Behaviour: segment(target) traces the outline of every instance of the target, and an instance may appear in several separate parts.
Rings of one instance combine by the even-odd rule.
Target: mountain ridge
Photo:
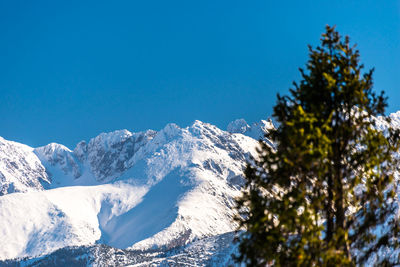
[[[33,185],[13,186],[14,181],[7,176],[0,184],[3,193],[0,199],[0,260],[45,255],[63,247],[91,245],[101,243],[120,249],[148,250],[154,248],[170,249],[188,244],[193,241],[234,231],[237,227],[233,220],[235,215],[234,198],[238,196],[243,181],[242,172],[250,155],[255,156],[258,141],[241,133],[236,133],[231,126],[231,132],[221,130],[210,124],[196,121],[186,128],[181,128],[175,124],[168,124],[158,132],[152,130],[136,133],[132,133],[127,130],[120,130],[109,133],[103,133],[89,140],[81,142],[72,150],[60,144],[52,143],[43,147],[34,148],[1,139],[0,153],[7,154],[11,151],[15,154],[10,160],[27,157],[32,161],[15,168],[20,171],[26,166],[40,174]],[[19,176],[19,181],[32,180],[29,172]],[[1,174],[14,167],[9,163],[0,168]],[[265,121],[251,127],[266,126]],[[265,131],[266,127],[250,133]],[[15,150],[6,150],[11,145]]]

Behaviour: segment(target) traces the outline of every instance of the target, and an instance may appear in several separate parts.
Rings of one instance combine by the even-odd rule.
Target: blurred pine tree
[[[389,125],[386,131],[377,130],[375,116],[384,116],[387,100],[383,93],[378,95],[373,92],[372,70],[362,75],[363,66],[359,64],[359,51],[349,45],[349,38],[341,38],[335,28],[327,26],[320,45],[315,49],[309,47],[309,59],[305,71],[301,69],[302,81],[291,89],[289,96],[278,96],[273,116],[278,124],[277,128],[266,135],[273,142],[274,148],[260,140],[259,157],[248,164],[245,174],[247,180],[243,196],[237,202],[241,217],[236,219],[245,230],[239,237],[240,256],[236,260],[252,266],[351,266],[364,263],[381,248],[397,249],[400,226],[395,212],[397,208],[396,183],[394,179],[397,163],[394,154],[399,148],[399,132],[391,128],[389,118],[385,118]],[[392,264],[396,259],[389,259],[380,253],[382,257],[376,259],[376,265]]]

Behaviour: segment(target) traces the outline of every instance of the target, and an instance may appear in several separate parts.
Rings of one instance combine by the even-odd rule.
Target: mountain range
[[[258,139],[263,139],[265,133],[274,126],[270,119],[249,125],[242,119],[230,123],[225,131],[210,124],[197,121],[185,128],[170,123],[159,131],[149,130],[135,133],[125,130],[103,133],[87,141],[82,141],[72,150],[60,144],[53,143],[36,148],[0,138],[0,265],[13,266],[112,266],[129,265],[142,266],[185,265],[189,264],[215,266],[232,264],[231,254],[235,253],[236,245],[233,241],[237,224],[233,219],[236,214],[234,201],[244,184],[243,171],[249,158],[257,155]]]
[[[249,159],[257,156],[258,139],[273,145],[264,135],[275,126],[270,119],[249,125],[243,118],[230,123],[225,131],[210,124],[197,121],[183,129],[172,122],[159,131],[149,130],[136,133],[126,130],[103,133],[87,141],[82,141],[72,150],[60,144],[53,143],[36,148],[0,138],[0,266],[203,266],[224,266],[233,265],[232,254],[237,253],[237,245],[234,241],[237,224],[234,219],[237,214],[235,207],[235,198],[240,196],[244,182],[243,171]],[[400,128],[400,112],[390,114],[392,127]],[[376,126],[380,131],[388,127],[386,120],[378,117]]]

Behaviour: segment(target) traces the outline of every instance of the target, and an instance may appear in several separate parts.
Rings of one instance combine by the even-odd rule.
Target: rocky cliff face
[[[74,154],[78,156],[83,163],[87,163],[89,165],[92,172],[98,181],[108,181],[117,177],[132,166],[129,162],[139,149],[148,143],[156,135],[156,131],[149,130],[145,132],[132,133],[127,130],[121,130],[109,133],[104,133],[90,140],[88,144],[84,142],[79,143],[77,147],[74,150]]]
[[[74,156],[71,150],[64,146],[56,143],[52,143],[45,146],[34,149],[33,151],[38,157],[43,164],[46,165],[54,166],[60,170],[66,175],[70,174],[75,178],[80,178],[81,174],[80,164]]]

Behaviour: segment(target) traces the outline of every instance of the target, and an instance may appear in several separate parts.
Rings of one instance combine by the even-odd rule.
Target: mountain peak
[[[229,123],[227,127],[227,131],[231,133],[239,133],[243,134],[250,129],[250,126],[247,124],[246,120],[242,119],[237,119]]]
[[[257,140],[262,139],[264,139],[265,134],[270,130],[274,128],[275,128],[271,119],[266,120],[262,120],[258,122],[256,122],[250,125],[243,119],[238,119],[229,123],[227,127],[227,131],[231,133],[239,133],[248,136]]]
[[[72,152],[70,149],[65,146],[64,145],[52,142],[52,143],[47,144],[47,145],[35,148],[36,151],[42,151],[46,153],[63,152],[68,152],[68,153]]]
[[[125,142],[128,139],[133,135],[130,131],[129,131],[125,129],[121,130],[117,130],[112,132],[102,133],[97,136],[89,141],[89,145],[100,145],[107,149],[107,148],[112,147],[117,144]]]

